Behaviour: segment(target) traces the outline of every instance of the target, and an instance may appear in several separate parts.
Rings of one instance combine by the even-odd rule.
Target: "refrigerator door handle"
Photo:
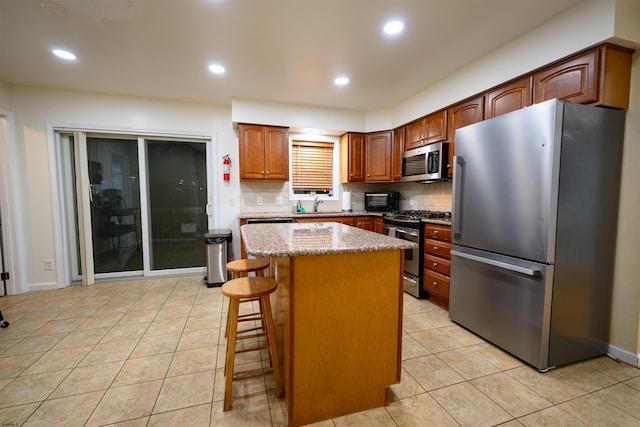
[[[454,238],[457,238],[461,237],[461,229],[460,225],[461,219],[460,205],[462,184],[462,172],[465,162],[463,156],[454,156],[454,170],[453,174],[454,192],[453,206],[452,209],[454,213],[453,218],[452,230]]]
[[[458,251],[451,249],[450,254],[463,258],[482,263],[496,267],[524,274],[533,277],[541,275],[541,271],[518,266],[504,262],[490,259]]]

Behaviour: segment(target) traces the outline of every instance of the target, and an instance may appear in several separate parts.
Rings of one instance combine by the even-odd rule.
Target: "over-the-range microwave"
[[[401,181],[428,182],[448,179],[448,155],[450,147],[450,143],[446,142],[438,142],[406,151],[402,155],[402,172]]]

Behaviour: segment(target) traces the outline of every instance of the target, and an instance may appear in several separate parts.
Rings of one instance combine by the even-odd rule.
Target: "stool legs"
[[[275,381],[276,391],[276,396],[279,397],[283,396],[283,391],[282,378],[280,374],[280,368],[278,359],[275,335],[275,329],[270,304],[269,295],[266,295],[261,298],[260,304],[264,314],[267,332],[269,353]]]
[[[225,381],[225,393],[224,397],[223,410],[226,411],[230,409],[231,405],[232,386],[236,347],[237,340],[238,314],[241,298],[230,298],[229,309],[228,332],[228,337],[226,355],[226,362],[224,371],[226,376]],[[275,334],[275,328],[273,322],[272,313],[270,304],[269,295],[259,296],[259,300],[262,320],[262,328],[266,330],[266,337],[270,360],[272,366],[276,389],[276,395],[280,398],[283,394],[283,387],[277,353]]]
[[[232,384],[235,354],[236,339],[239,302],[239,298],[230,298],[229,310],[230,314],[229,319],[230,319],[229,326],[229,336],[227,344],[226,360],[225,371],[226,375],[225,390],[223,409],[225,411],[229,410],[231,406],[231,400]]]

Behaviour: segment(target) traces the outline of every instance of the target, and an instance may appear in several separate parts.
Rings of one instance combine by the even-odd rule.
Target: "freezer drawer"
[[[554,266],[504,256],[454,245],[451,251],[451,267],[449,313],[451,320],[463,326],[540,370],[548,369],[549,335],[553,270]]]

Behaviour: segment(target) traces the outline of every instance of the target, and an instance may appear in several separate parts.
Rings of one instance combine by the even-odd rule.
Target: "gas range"
[[[440,219],[451,219],[451,212],[447,212],[426,210],[400,210],[383,213],[383,223],[399,226],[403,226],[413,228],[419,228],[422,219],[431,219],[435,218]]]

